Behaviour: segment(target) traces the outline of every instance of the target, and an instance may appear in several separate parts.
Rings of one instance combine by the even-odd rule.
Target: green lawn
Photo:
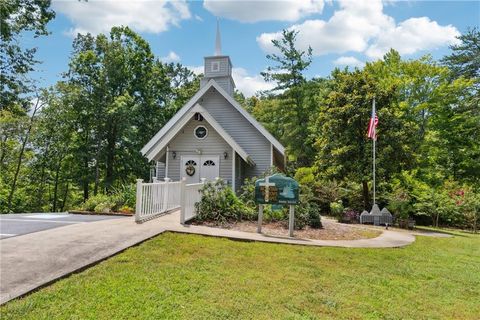
[[[9,303],[0,309],[2,319],[158,319],[162,318],[209,319],[410,319],[478,319],[480,302],[480,236],[460,234],[454,238],[417,237],[417,241],[411,246],[395,249],[361,249],[319,248],[234,241],[225,239],[170,233],[166,233],[129,250],[81,273],[73,275],[26,297]]]

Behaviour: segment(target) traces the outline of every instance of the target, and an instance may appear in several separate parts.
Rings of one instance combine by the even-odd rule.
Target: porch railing
[[[180,222],[183,224],[196,216],[195,204],[201,200],[201,195],[200,190],[205,182],[203,178],[201,183],[186,184],[186,179],[176,182],[172,182],[167,177],[165,182],[156,181],[152,183],[144,183],[142,179],[137,179],[136,204],[135,221],[140,223],[147,220],[154,218],[170,211],[180,208]]]
[[[182,181],[181,206],[181,210],[180,223],[183,224],[188,221],[194,218],[196,215],[195,203],[199,202],[201,199],[201,195],[200,191],[204,184],[205,180],[203,178],[201,183],[185,184],[185,180]]]
[[[167,177],[164,182],[143,183],[143,179],[137,179],[136,205],[135,216],[135,222],[142,222],[148,220],[172,210],[180,207],[181,182],[171,182]]]

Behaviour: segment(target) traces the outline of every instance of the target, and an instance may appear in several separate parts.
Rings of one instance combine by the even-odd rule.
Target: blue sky
[[[305,48],[311,44],[315,58],[307,73],[308,77],[328,75],[334,67],[355,66],[361,67],[364,62],[377,59],[392,46],[407,58],[414,58],[430,53],[435,59],[449,53],[448,46],[455,42],[455,36],[480,23],[480,1],[408,1],[352,0],[340,1],[318,0],[274,1],[223,1],[167,2],[150,0],[142,1],[55,1],[52,5],[58,16],[47,25],[52,35],[35,39],[25,36],[22,41],[26,47],[38,47],[38,58],[43,62],[34,76],[43,86],[52,85],[61,78],[61,73],[67,71],[73,36],[76,32],[97,34],[108,30],[115,25],[127,25],[142,35],[150,44],[155,55],[169,61],[177,61],[198,71],[203,62],[203,56],[213,55],[216,19],[220,19],[222,39],[222,54],[230,55],[234,66],[234,76],[238,89],[250,96],[257,90],[267,89],[271,84],[265,83],[259,74],[270,62],[264,57],[268,52],[272,52],[271,39],[278,38],[278,33],[285,28],[293,28],[299,31],[298,47]]]

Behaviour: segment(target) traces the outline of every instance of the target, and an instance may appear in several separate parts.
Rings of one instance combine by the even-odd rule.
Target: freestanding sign
[[[282,174],[275,174],[262,179],[258,179],[255,183],[255,200],[259,205],[258,225],[257,232],[261,234],[261,228],[263,216],[263,204],[281,205],[286,204],[290,206],[289,211],[289,236],[293,237],[294,217],[294,205],[299,203],[299,185],[295,180]]]

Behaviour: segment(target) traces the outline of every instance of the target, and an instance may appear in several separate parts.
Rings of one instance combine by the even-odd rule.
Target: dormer
[[[235,84],[232,77],[232,65],[229,56],[221,55],[221,49],[220,36],[219,25],[217,21],[216,47],[214,56],[209,56],[204,58],[204,77],[201,81],[201,87],[203,87],[210,79],[214,79],[224,90],[232,96],[235,88]]]

